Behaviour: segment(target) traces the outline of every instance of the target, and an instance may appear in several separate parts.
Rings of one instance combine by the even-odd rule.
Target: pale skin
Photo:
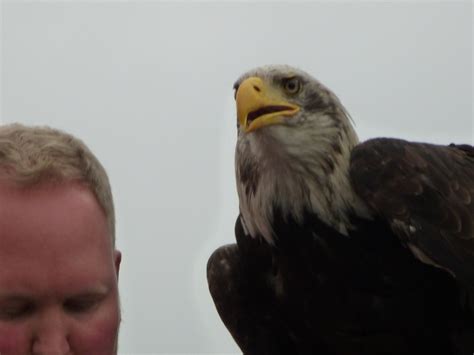
[[[120,320],[120,311],[117,281],[121,254],[113,248],[105,215],[91,191],[78,183],[44,184],[35,187],[21,188],[5,180],[0,180],[0,354],[46,354],[50,355],[79,354],[112,355],[117,353],[117,339]]]

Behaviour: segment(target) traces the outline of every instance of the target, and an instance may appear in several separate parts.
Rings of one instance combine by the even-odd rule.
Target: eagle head
[[[334,126],[350,125],[347,113],[337,97],[318,81],[302,70],[282,65],[275,65],[257,68],[248,72],[239,78],[234,85],[239,131],[249,133],[268,126],[279,125],[289,127],[309,125],[314,127],[318,122],[322,129],[331,117]]]
[[[335,94],[306,72],[286,65],[274,65],[254,69],[241,76],[234,85],[237,111],[238,137],[236,151],[236,176],[241,212],[244,224],[251,236],[261,235],[271,244],[274,239],[272,221],[276,210],[284,217],[290,217],[300,223],[307,212],[315,214],[322,220],[344,233],[350,224],[347,211],[356,204],[348,178],[349,159],[351,150],[359,141],[351,124],[349,115]]]

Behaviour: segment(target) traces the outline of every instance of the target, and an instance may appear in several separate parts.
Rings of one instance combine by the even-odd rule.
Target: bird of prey
[[[209,289],[221,319],[243,352],[248,355],[309,354],[333,355],[470,354],[474,353],[474,318],[473,314],[474,278],[474,147],[467,145],[438,145],[377,137],[360,144],[349,114],[334,93],[307,73],[291,66],[261,66],[242,75],[235,84],[238,132],[235,156],[236,179],[240,211],[235,228],[237,243],[220,247],[210,257],[207,267]]]

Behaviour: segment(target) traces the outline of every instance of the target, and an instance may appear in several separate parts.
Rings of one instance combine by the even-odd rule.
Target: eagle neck
[[[303,225],[305,216],[314,214],[323,222],[345,236],[352,227],[351,220],[352,215],[369,216],[365,206],[354,193],[349,178],[349,166],[351,150],[359,141],[350,124],[346,129],[329,130],[311,130],[312,135],[298,136],[292,137],[280,127],[253,135],[239,145],[236,152],[236,169],[241,212],[248,232],[254,237],[260,235],[272,245],[277,232],[273,228],[276,216],[293,220]],[[285,138],[285,144],[281,143]]]

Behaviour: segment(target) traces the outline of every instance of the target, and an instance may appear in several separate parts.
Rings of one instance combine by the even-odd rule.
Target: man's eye
[[[81,297],[75,298],[68,300],[64,303],[64,308],[68,311],[72,313],[85,313],[93,310],[101,301],[101,297],[95,296],[87,296],[85,297]]]
[[[13,320],[24,317],[31,313],[34,309],[34,305],[30,303],[12,301],[14,302],[7,302],[3,304],[0,304],[0,319],[5,320]]]

